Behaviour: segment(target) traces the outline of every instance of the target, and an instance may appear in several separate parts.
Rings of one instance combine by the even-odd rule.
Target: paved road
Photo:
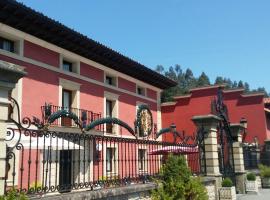
[[[261,189],[258,194],[249,194],[241,195],[237,195],[237,200],[270,200],[270,189]]]

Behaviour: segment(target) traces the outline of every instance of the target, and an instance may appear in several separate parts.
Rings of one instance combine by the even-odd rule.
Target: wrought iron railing
[[[9,129],[7,140],[8,151],[7,160],[6,183],[6,190],[13,187],[30,195],[54,192],[64,192],[81,189],[98,189],[138,183],[144,183],[150,180],[159,174],[162,165],[169,153],[185,155],[189,166],[194,174],[200,174],[200,162],[199,149],[196,144],[178,143],[163,142],[156,140],[150,140],[131,138],[111,137],[78,133],[50,132],[52,131],[24,129]]]
[[[156,126],[150,119],[146,124],[144,120],[146,116],[144,110],[142,118],[137,118],[140,122],[135,125],[143,122],[147,129],[143,130],[145,134],[139,134],[138,129],[133,130],[128,124],[117,118],[102,118],[84,126],[85,119],[94,120],[93,113],[89,112],[90,118],[86,118],[87,114],[80,115],[82,110],[77,109],[78,116],[70,110],[67,111],[62,108],[50,106],[46,105],[43,109],[44,115],[46,121],[42,122],[35,117],[32,119],[26,117],[20,120],[20,109],[16,100],[12,99],[11,110],[9,114],[9,121],[15,124],[8,128],[6,140],[7,149],[6,154],[5,188],[6,192],[10,189],[15,188],[18,192],[22,191],[30,195],[42,195],[48,193],[61,192],[65,192],[82,189],[88,189],[93,190],[110,187],[114,187],[138,183],[144,183],[152,180],[152,177],[157,177],[160,173],[161,168],[167,157],[170,154],[182,155],[186,157],[187,163],[193,173],[198,174],[205,171],[205,162],[204,149],[201,145],[203,140],[204,130],[199,131],[196,135],[188,136],[181,132],[177,132],[175,126],[163,129],[157,133]],[[68,117],[77,125],[82,129],[80,133],[52,131],[51,125],[63,122],[63,117]],[[112,124],[116,124],[122,127],[118,135],[105,136],[104,134],[94,134],[91,130],[101,125]],[[166,133],[170,134],[170,130],[175,136],[172,142],[168,142],[161,141],[159,136]],[[18,120],[14,120],[14,109],[17,109]],[[121,134],[124,127],[130,134]],[[149,129],[146,127],[150,123],[154,126]],[[55,111],[52,109],[62,109]]]
[[[48,109],[48,105],[44,105],[46,106],[41,106],[42,115],[42,119],[44,124],[48,123],[48,117],[49,117],[51,113],[55,113],[59,111],[65,110],[69,112],[74,113],[79,119],[81,121],[83,126],[89,124],[94,121],[98,119],[101,119],[102,116],[101,113],[95,113],[95,112],[83,109],[74,108],[70,107],[71,108],[58,106],[53,105],[49,105],[50,107],[49,114],[46,109]],[[78,125],[72,121],[72,119],[63,116],[55,120],[51,125],[56,126],[73,127],[77,127]],[[99,131],[103,131],[104,129],[103,125],[100,125],[94,128]]]

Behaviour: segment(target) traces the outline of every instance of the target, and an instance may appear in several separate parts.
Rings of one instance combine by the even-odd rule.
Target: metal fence
[[[71,113],[75,114],[82,123],[82,126],[85,126],[90,123],[101,118],[102,117],[101,113],[95,113],[95,112],[83,109],[74,108],[70,107],[64,107],[47,104],[48,105],[42,106],[41,105],[42,119],[43,124],[44,124],[48,123],[49,117],[51,114],[59,112],[65,110]],[[56,126],[73,127],[78,127],[78,124],[74,123],[75,122],[71,119],[63,116],[57,119],[51,123],[52,126]],[[103,125],[100,125],[94,128],[98,131],[103,131],[104,127]]]
[[[163,162],[166,160],[168,153],[177,154],[181,154],[185,156],[189,166],[194,173],[200,174],[200,158],[199,149],[196,144],[172,143],[153,140],[109,136],[74,133],[54,132],[41,130],[23,129],[15,129],[9,128],[7,139],[7,153],[6,190],[13,187],[29,194],[36,194],[52,192],[68,192],[68,191],[88,188],[93,189],[116,186],[125,185],[134,183],[150,181],[151,177],[158,175]]]
[[[246,170],[258,169],[260,163],[261,164],[269,166],[270,166],[270,151],[267,150],[265,146],[266,145],[256,145],[258,146],[251,144],[245,144],[243,147],[244,165]]]

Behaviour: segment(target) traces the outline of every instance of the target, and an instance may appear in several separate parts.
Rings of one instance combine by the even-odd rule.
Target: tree
[[[238,86],[236,87],[240,88],[244,88],[244,85],[242,80],[241,79],[238,83]]]
[[[161,74],[163,74],[164,70],[164,67],[161,65],[157,65],[155,71]]]
[[[237,81],[234,81],[232,85],[232,88],[237,88],[238,86]]]
[[[245,92],[250,92],[250,88],[248,83],[246,82],[245,81],[244,86]]]
[[[162,167],[160,175],[161,179],[156,181],[160,187],[152,192],[152,199],[157,200],[185,200],[189,199],[196,200],[207,200],[208,198],[206,190],[202,183],[201,183],[199,178],[192,177],[192,173],[188,167],[185,158],[182,156],[177,156],[169,155],[165,165]]]
[[[199,77],[197,81],[197,86],[205,86],[210,85],[210,81],[207,75],[203,72],[202,73]]]
[[[204,86],[211,85],[210,81],[208,77],[204,72],[197,78],[194,76],[192,70],[189,68],[186,69],[186,71],[183,71],[180,65],[177,63],[174,67],[172,66],[167,70],[166,71],[162,65],[157,65],[155,70],[159,73],[164,75],[169,78],[176,81],[178,83],[177,86],[164,90],[161,95],[161,102],[172,101],[173,101],[173,97],[179,95],[183,95],[189,93],[189,90],[196,87],[200,87]],[[226,84],[225,88],[228,89],[245,88],[245,92],[249,93],[250,92],[261,92],[265,93],[265,97],[266,96],[270,95],[264,90],[266,89],[262,87],[251,91],[250,90],[249,84],[240,80],[239,82],[235,81],[233,81],[229,78],[226,78],[221,76],[217,76],[214,83],[217,84]]]
[[[218,85],[225,83],[224,82],[224,81],[223,77],[219,76],[218,76],[215,81],[215,84]]]

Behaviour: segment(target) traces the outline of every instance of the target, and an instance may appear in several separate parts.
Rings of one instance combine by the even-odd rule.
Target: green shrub
[[[175,156],[169,155],[168,159],[166,160],[166,164],[163,165],[161,171],[160,176],[161,178],[156,181],[158,188],[152,191],[152,200],[184,200],[188,199],[197,200],[207,200],[208,198],[206,190],[199,178],[192,177],[192,174],[186,163],[185,157],[181,156]]]
[[[260,164],[259,166],[260,172],[261,177],[270,177],[270,167],[263,165]]]
[[[256,175],[252,172],[251,172],[247,174],[247,180],[250,181],[255,181],[256,179]]]
[[[222,182],[222,187],[232,187],[233,185],[233,183],[231,179],[227,177],[228,178],[225,178]]]
[[[14,188],[10,190],[9,190],[6,195],[2,196],[0,196],[0,200],[28,200],[28,198],[25,193],[21,192],[22,193],[18,193]]]

